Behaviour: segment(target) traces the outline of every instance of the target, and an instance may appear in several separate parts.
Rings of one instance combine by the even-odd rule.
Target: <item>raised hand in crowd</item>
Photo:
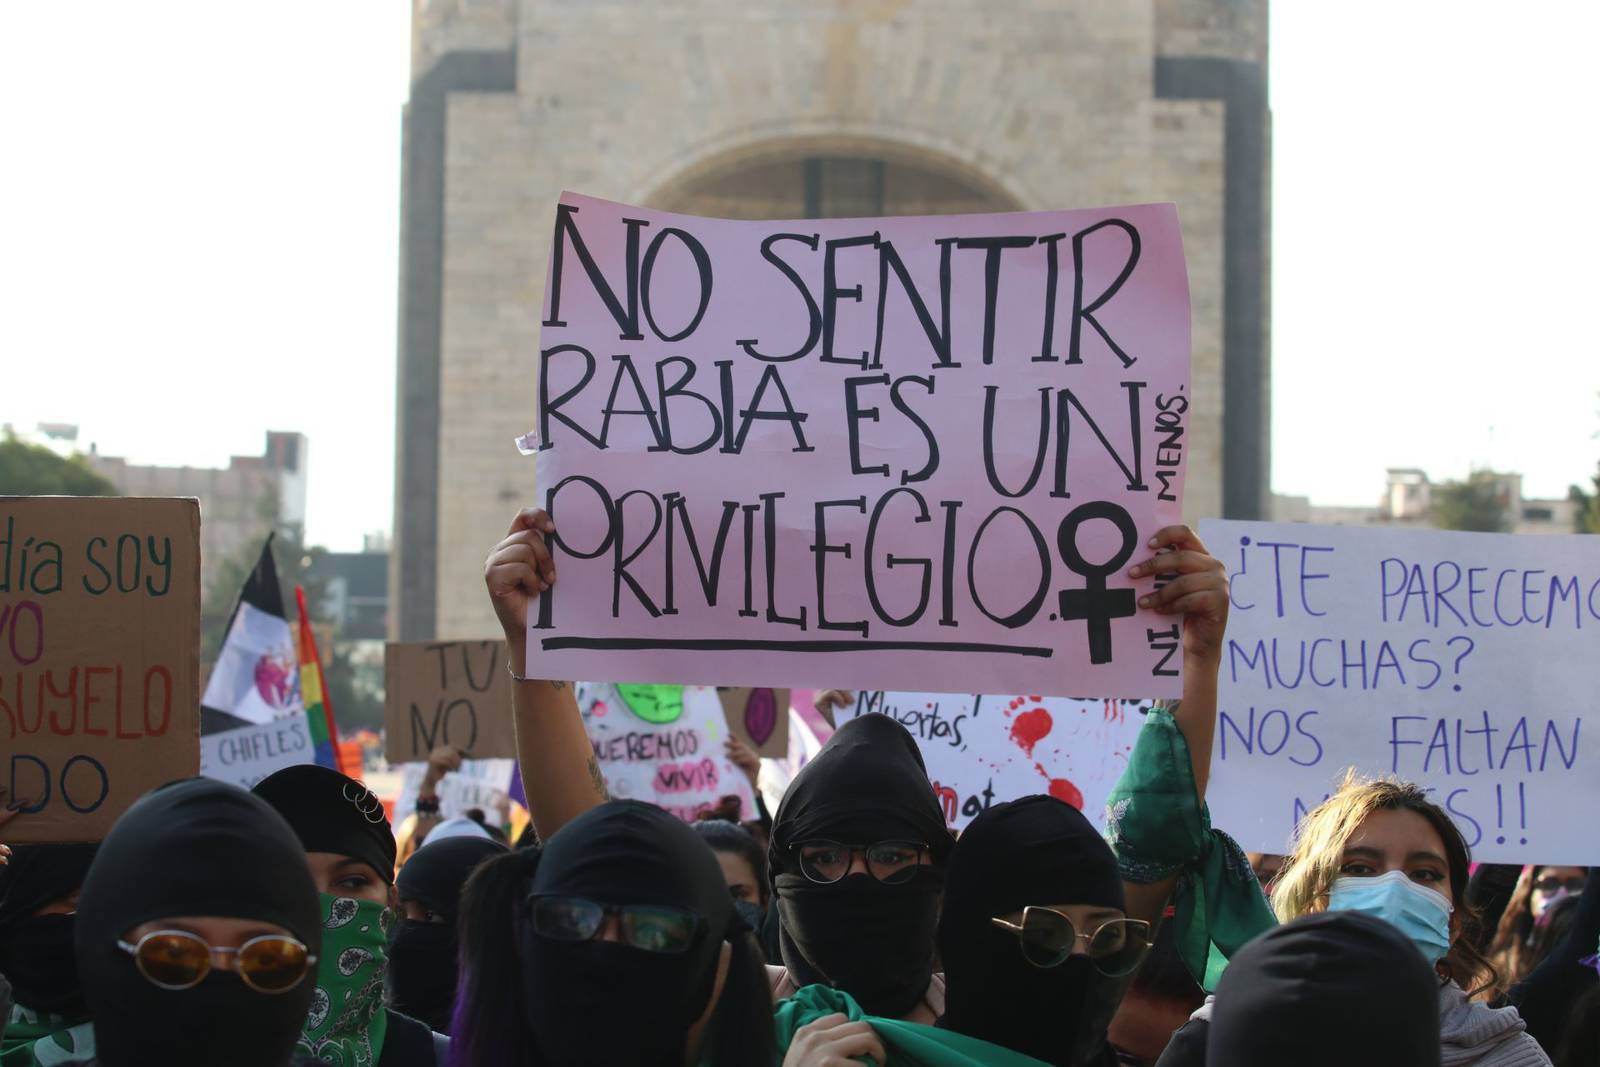
[[[526,650],[528,614],[539,595],[551,588],[557,577],[545,537],[555,531],[554,523],[543,509],[524,509],[515,516],[507,536],[494,548],[485,563],[485,583],[490,600],[506,636],[509,667],[516,681],[513,686],[513,711],[519,761],[531,819],[539,838],[545,841],[570,820],[608,799],[605,782],[593,753],[571,684],[565,680],[533,678],[527,674]]]
[[[813,707],[830,726],[836,726],[836,710],[848,707],[854,702],[854,694],[850,691],[838,689],[825,689],[817,692],[813,701]]]
[[[730,735],[724,744],[725,753],[730,762],[742,772],[748,780],[753,793],[757,791],[760,768],[760,757],[744,740],[736,735]]]

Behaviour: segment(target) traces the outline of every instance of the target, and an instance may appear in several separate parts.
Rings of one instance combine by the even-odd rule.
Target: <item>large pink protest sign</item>
[[[1177,211],[1170,203],[1079,211],[884,219],[741,222],[675,215],[564,193],[556,212],[538,368],[538,502],[553,515],[556,586],[540,598],[528,631],[528,669],[542,677],[666,683],[1074,694],[1145,698],[1180,692],[1177,620],[1136,607],[1154,583],[1125,577],[1155,530],[1180,520],[1189,406],[1189,296]]]

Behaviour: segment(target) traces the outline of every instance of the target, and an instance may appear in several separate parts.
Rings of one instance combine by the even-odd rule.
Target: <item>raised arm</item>
[[[1203,803],[1208,784],[1217,712],[1218,676],[1229,605],[1228,584],[1223,563],[1211,556],[1197,535],[1187,525],[1163,528],[1148,543],[1154,554],[1130,568],[1129,577],[1138,578],[1159,574],[1168,580],[1158,590],[1141,598],[1141,606],[1153,608],[1158,614],[1181,617],[1184,679],[1182,699],[1172,713],[1187,746],[1197,805]],[[1177,881],[1177,875],[1146,884],[1125,881],[1129,917],[1155,922],[1161,919]]]
[[[569,821],[607,799],[606,788],[577,705],[574,689],[570,681],[527,678],[526,649],[528,612],[539,594],[549,589],[556,579],[553,561],[543,538],[556,529],[546,511],[526,508],[515,517],[507,537],[496,546],[485,563],[485,580],[489,596],[505,633],[510,669],[519,680],[513,682],[513,715],[521,775],[534,828],[541,839],[547,839]]]

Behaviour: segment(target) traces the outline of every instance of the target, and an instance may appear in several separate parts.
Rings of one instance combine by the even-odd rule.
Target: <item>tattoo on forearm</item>
[[[610,800],[609,794],[605,780],[595,757],[591,755],[588,760],[588,768],[592,783],[603,800]]]

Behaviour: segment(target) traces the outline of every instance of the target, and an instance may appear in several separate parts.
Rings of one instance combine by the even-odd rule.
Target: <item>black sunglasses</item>
[[[534,931],[542,937],[557,941],[580,942],[591,940],[599,933],[608,915],[618,917],[621,942],[641,950],[655,953],[675,954],[687,951],[694,943],[705,921],[693,912],[669,906],[647,905],[610,905],[570,896],[541,895],[529,897],[530,919]]]

